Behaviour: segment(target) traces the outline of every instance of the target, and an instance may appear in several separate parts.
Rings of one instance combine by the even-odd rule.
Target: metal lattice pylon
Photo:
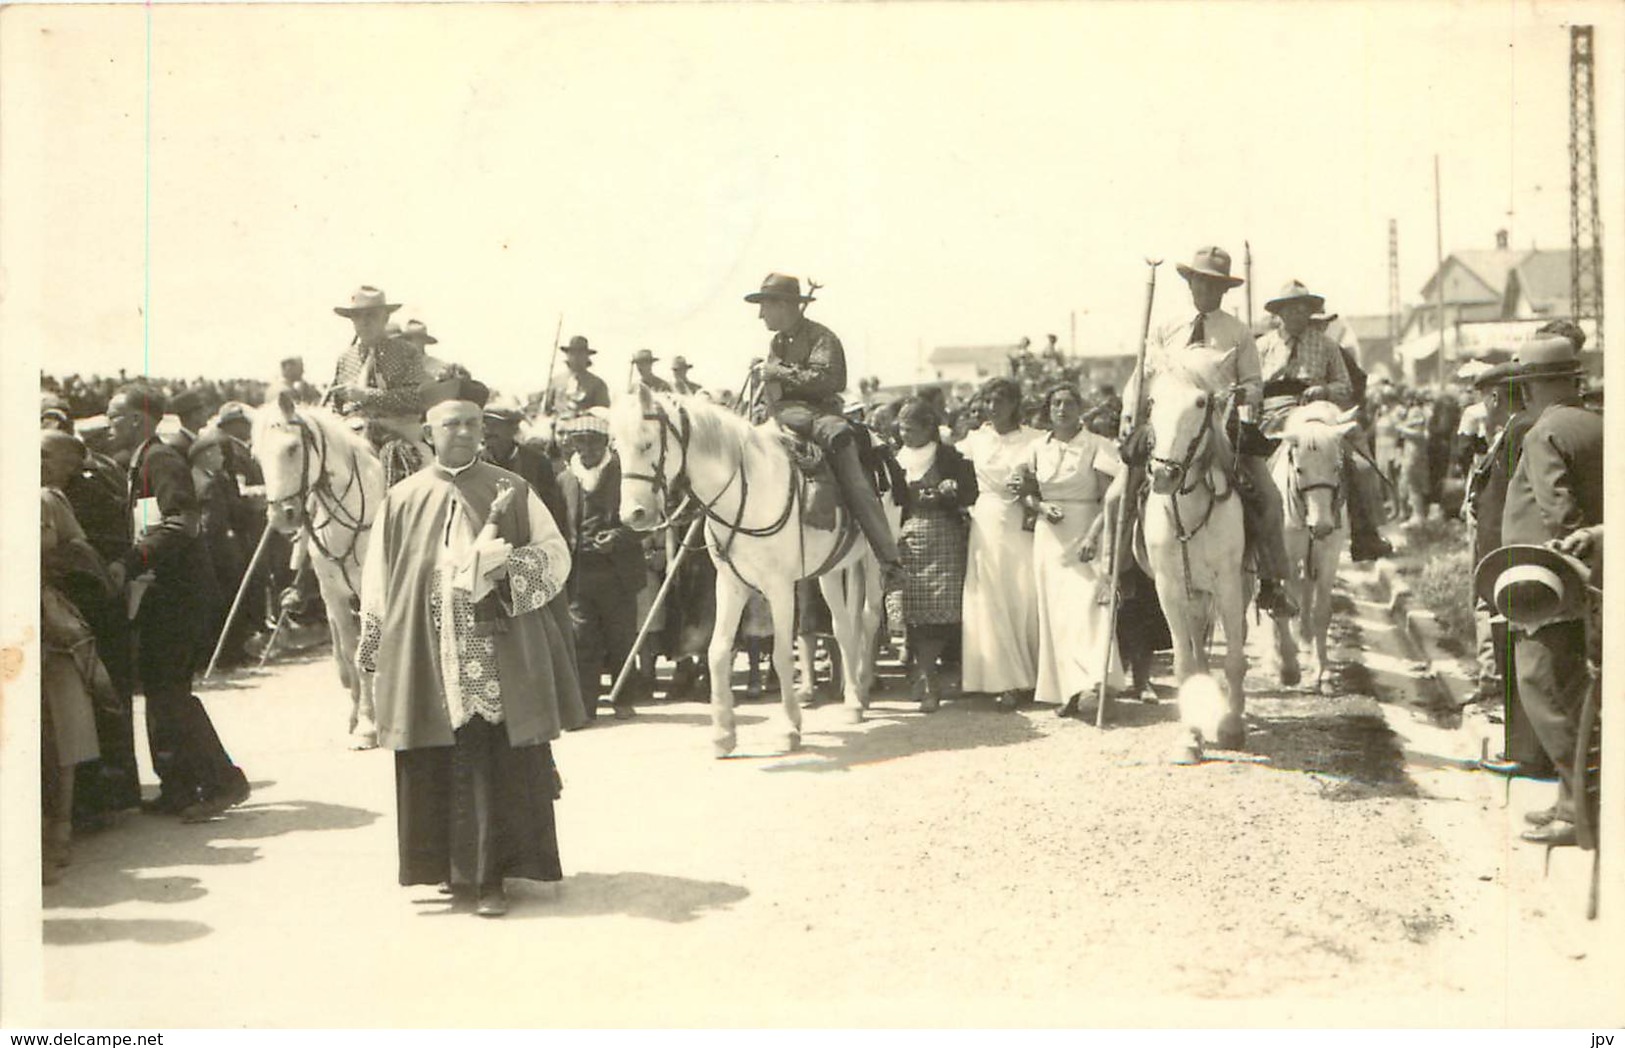
[[[1587,317],[1596,323],[1593,346],[1599,351],[1603,348],[1602,234],[1599,207],[1594,94],[1593,26],[1571,26],[1570,90],[1571,307],[1575,322]]]

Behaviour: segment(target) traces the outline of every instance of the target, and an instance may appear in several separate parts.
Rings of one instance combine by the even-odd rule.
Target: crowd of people
[[[506,911],[502,876],[559,879],[552,806],[563,784],[550,742],[594,721],[607,691],[617,720],[656,695],[658,658],[674,663],[665,697],[690,697],[703,685],[715,570],[705,557],[685,558],[663,607],[652,603],[674,551],[669,535],[644,536],[620,520],[620,460],[609,439],[610,387],[591,367],[595,349],[584,335],[561,346],[568,370],[539,394],[495,395],[459,365],[427,356],[436,340],[419,320],[396,326],[386,294],[364,286],[334,310],[355,328],[325,391],[308,384],[296,357],[267,383],[81,378],[42,381],[42,574],[45,878],[67,865],[71,832],[135,806],[193,821],[217,818],[250,792],[191,687],[210,649],[240,663],[286,615],[312,615],[296,542],[249,566],[266,537],[263,481],[251,451],[252,415],[267,402],[332,407],[384,458],[392,487],[374,526],[361,589],[359,663],[376,695],[378,744],[396,751],[402,883],[442,883],[488,917]],[[1039,701],[1069,717],[1102,685],[1153,702],[1152,657],[1171,642],[1152,582],[1128,556],[1112,579],[1103,505],[1128,502],[1147,447],[1134,417],[1140,384],[1192,345],[1230,350],[1228,385],[1261,612],[1294,616],[1274,485],[1257,480],[1274,418],[1302,401],[1329,400],[1360,413],[1346,466],[1354,559],[1388,556],[1384,522],[1453,514],[1451,474],[1461,475],[1479,558],[1513,542],[1584,558],[1600,550],[1601,419],[1579,407],[1578,329],[1556,324],[1516,362],[1466,375],[1471,387],[1439,395],[1368,382],[1352,349],[1328,335],[1324,299],[1295,281],[1265,305],[1273,324],[1257,336],[1219,306],[1237,280],[1222,249],[1206,247],[1181,269],[1197,313],[1151,334],[1145,376],[1131,376],[1122,396],[1055,349],[1022,352],[980,387],[886,399],[870,379],[851,402],[839,337],[805,315],[812,298],[796,278],[773,273],[747,297],[774,338],[739,409],[815,443],[884,571],[890,632],[906,656],[913,696],[927,713],[954,694],[986,693],[1004,710]],[[1494,617],[1533,582],[1494,580],[1483,598],[1486,692],[1507,703],[1511,764],[1556,768],[1565,792],[1532,839],[1572,843],[1574,746],[1588,654],[1583,616],[1511,623],[1515,643],[1498,642]],[[733,405],[733,393],[690,382],[688,361],[676,356],[668,383],[648,349],[635,358],[637,384]],[[136,771],[131,702],[142,689],[158,796],[142,801]],[[750,694],[760,694],[764,607],[754,606],[739,629]],[[810,644],[819,631],[815,590],[798,599],[798,635]],[[240,592],[249,611],[227,626],[225,613]]]

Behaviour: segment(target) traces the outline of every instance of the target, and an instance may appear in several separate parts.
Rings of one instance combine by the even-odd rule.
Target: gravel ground
[[[1048,706],[1001,714],[984,697],[965,697],[928,716],[913,711],[894,678],[862,726],[842,726],[834,706],[809,710],[804,752],[776,754],[777,710],[766,703],[741,706],[740,759],[711,761],[703,704],[652,703],[630,724],[607,719],[556,744],[567,787],[559,811],[567,877],[561,886],[519,885],[509,918],[479,922],[424,890],[395,887],[391,758],[342,750],[343,703],[327,663],[308,659],[208,694],[222,734],[257,786],[247,806],[203,827],[140,816],[84,841],[65,882],[45,894],[45,1020],[84,1025],[841,1025],[1490,1025],[1582,1019],[1598,967],[1574,968],[1541,915],[1495,863],[1482,778],[1417,766],[1385,722],[1364,670],[1345,671],[1346,696],[1325,699],[1251,679],[1249,750],[1183,769],[1163,762],[1174,733],[1173,703],[1116,705],[1111,731],[1055,717]],[[1360,629],[1342,621],[1339,659],[1348,660]]]

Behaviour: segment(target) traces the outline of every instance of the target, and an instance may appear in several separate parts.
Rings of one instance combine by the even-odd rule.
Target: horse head
[[[265,479],[268,525],[281,533],[292,534],[305,523],[305,500],[314,480],[313,471],[319,472],[321,464],[312,453],[308,431],[290,391],[282,389],[274,406],[268,404],[258,412],[253,427],[251,448]]]
[[[1189,490],[1210,463],[1213,445],[1211,436],[1221,397],[1193,376],[1175,371],[1157,375],[1152,381],[1149,391],[1147,418],[1151,434],[1150,469],[1152,492],[1162,495]]]
[[[1294,518],[1300,517],[1315,539],[1324,539],[1340,526],[1338,510],[1344,499],[1342,488],[1342,458],[1344,442],[1357,427],[1356,409],[1340,413],[1334,404],[1318,402],[1294,408],[1286,419],[1279,435],[1289,471],[1285,502],[1287,513]]]
[[[640,383],[637,388],[637,398],[623,398],[611,412],[610,426],[612,443],[620,460],[622,474],[620,515],[623,523],[637,531],[651,531],[664,521],[672,494],[686,466],[687,444],[687,419],[683,409],[673,397],[657,395]]]

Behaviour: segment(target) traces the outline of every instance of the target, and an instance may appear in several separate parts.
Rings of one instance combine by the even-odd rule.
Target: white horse
[[[355,658],[359,636],[359,597],[370,529],[386,490],[384,469],[373,447],[336,415],[320,407],[299,406],[285,391],[275,404],[266,404],[256,415],[252,433],[252,451],[264,474],[269,525],[285,535],[301,533],[319,582],[341,681],[351,694],[350,735],[353,749],[371,749],[378,743],[370,685],[356,669]]]
[[[873,670],[873,645],[880,618],[881,592],[878,564],[849,515],[843,510],[833,531],[805,526],[803,481],[788,451],[787,437],[773,424],[756,427],[731,412],[694,398],[653,393],[640,385],[637,398],[624,398],[611,412],[611,432],[622,467],[621,519],[635,530],[650,530],[663,523],[671,496],[684,485],[706,517],[706,542],[717,569],[715,624],[708,651],[714,752],[718,758],[732,754],[737,742],[731,681],[736,630],[751,590],[760,591],[770,604],[774,628],[773,664],[780,684],[787,750],[800,747],[801,710],[793,692],[794,583],[816,577],[828,606],[841,659],[844,707],[849,723],[860,723]]]
[[[1173,758],[1177,764],[1200,761],[1204,740],[1230,750],[1244,746],[1245,607],[1247,602],[1242,508],[1224,461],[1233,453],[1223,434],[1224,392],[1202,373],[1178,368],[1157,374],[1150,383],[1148,419],[1151,431],[1150,490],[1146,499],[1142,525],[1148,564],[1173,640],[1175,677],[1181,688],[1195,675],[1209,673],[1209,648],[1215,623],[1223,624],[1226,646],[1224,668],[1227,688],[1223,710],[1207,714],[1181,701],[1182,730]]]
[[[1335,404],[1316,402],[1291,409],[1278,436],[1281,441],[1270,461],[1271,475],[1283,500],[1285,524],[1284,539],[1292,570],[1291,589],[1300,606],[1299,638],[1313,653],[1312,675],[1319,693],[1330,694],[1333,686],[1326,648],[1336,570],[1349,538],[1345,511],[1347,495],[1342,483],[1343,440],[1356,428],[1355,412],[1340,413]],[[1276,658],[1282,685],[1291,687],[1301,679],[1297,644],[1291,634],[1290,623],[1279,618],[1274,622]]]

